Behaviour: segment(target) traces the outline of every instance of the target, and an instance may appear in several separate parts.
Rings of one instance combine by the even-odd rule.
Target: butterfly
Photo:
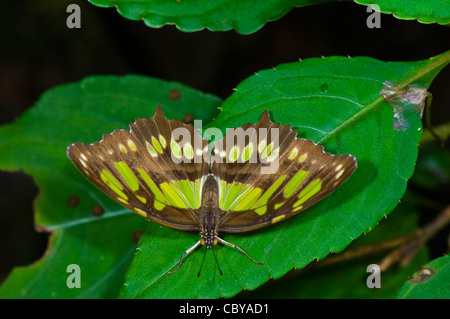
[[[162,225],[181,230],[199,232],[200,240],[183,254],[177,267],[172,273],[179,269],[185,257],[201,245],[212,248],[219,243],[238,249],[252,261],[261,264],[249,256],[245,250],[220,238],[219,233],[239,233],[269,226],[298,214],[330,194],[346,181],[357,167],[356,158],[349,154],[335,155],[324,152],[323,147],[303,138],[297,138],[297,131],[290,126],[272,123],[266,110],[256,124],[249,123],[238,128],[228,130],[223,138],[213,144],[201,136],[193,125],[183,123],[176,119],[168,120],[164,115],[161,107],[157,106],[155,114],[152,118],[140,118],[130,125],[130,131],[120,130],[104,135],[101,141],[92,144],[74,143],[68,147],[67,155],[86,178],[114,200],[134,212]]]

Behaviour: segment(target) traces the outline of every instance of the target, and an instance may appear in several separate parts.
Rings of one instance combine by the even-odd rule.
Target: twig
[[[450,223],[450,206],[447,206],[436,218],[422,228],[419,229],[409,236],[408,240],[400,245],[399,247],[384,257],[380,263],[381,272],[387,269],[394,263],[399,262],[401,266],[406,266],[415,255],[424,245],[428,241],[446,226]]]
[[[346,261],[382,252],[391,249],[396,248],[381,260],[379,264],[382,272],[387,269],[396,262],[400,262],[400,266],[405,266],[415,255],[425,243],[433,237],[441,230],[450,223],[450,204],[433,220],[421,228],[410,234],[398,237],[387,241],[345,251],[337,255],[330,256],[319,263],[312,264],[309,268],[320,268]]]
[[[317,269],[343,262],[382,252],[390,249],[397,248],[390,253],[379,263],[381,271],[384,271],[396,262],[400,262],[400,266],[405,266],[427,241],[436,235],[440,231],[450,223],[450,204],[433,220],[422,228],[417,230],[412,233],[379,243],[365,246],[358,248],[347,250],[336,255],[329,256],[325,259],[317,263],[312,263],[304,268],[290,271],[283,279],[284,280],[295,277],[300,274],[313,269]],[[263,286],[268,286],[273,284],[274,280],[270,280]],[[240,296],[246,296],[244,291]]]
[[[325,267],[339,263],[354,259],[363,257],[381,252],[397,247],[406,241],[410,237],[407,235],[383,242],[352,249],[347,250],[339,254],[335,255],[329,256],[325,259],[319,263],[310,265],[313,268],[320,268]]]

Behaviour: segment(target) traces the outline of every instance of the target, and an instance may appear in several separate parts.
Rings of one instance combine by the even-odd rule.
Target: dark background
[[[141,74],[185,84],[225,99],[240,82],[260,70],[305,58],[337,55],[352,56],[368,56],[386,61],[409,61],[422,60],[439,54],[449,49],[450,29],[436,24],[427,25],[414,21],[399,20],[390,15],[381,14],[381,29],[369,29],[366,25],[366,20],[370,14],[366,12],[367,7],[350,2],[333,3],[294,9],[277,21],[266,24],[263,28],[251,35],[239,35],[235,31],[219,32],[202,31],[191,33],[181,32],[173,26],[166,26],[160,29],[147,28],[143,22],[127,20],[119,15],[114,8],[107,9],[96,7],[84,0],[9,0],[2,3],[0,36],[0,124],[10,123],[34,104],[43,92],[58,85],[79,80],[89,75],[102,74]],[[34,229],[33,218],[33,201],[38,191],[31,178],[19,172],[0,172],[0,284],[14,266],[29,264],[42,256],[47,244],[47,234],[38,234]],[[450,99],[450,74],[447,68],[437,76],[429,89],[433,96],[433,106],[431,110],[431,124],[436,125],[450,121],[450,109],[447,104]],[[81,29],[67,29],[66,24],[66,8],[71,2],[81,6]]]

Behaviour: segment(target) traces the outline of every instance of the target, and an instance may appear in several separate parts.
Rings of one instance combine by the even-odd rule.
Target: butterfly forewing
[[[209,164],[204,159],[203,153],[207,148],[207,141],[202,138],[192,125],[185,125],[177,120],[167,120],[163,114],[159,106],[153,118],[137,119],[135,123],[130,125],[130,132],[121,130],[105,135],[101,142],[90,144],[75,143],[68,148],[68,155],[81,172],[93,183],[113,199],[136,213],[168,226],[185,230],[199,230],[199,224],[198,217],[196,213],[201,204],[201,195],[202,185],[209,170]]]
[[[356,159],[350,155],[332,155],[323,151],[323,147],[315,144],[311,141],[295,137],[298,132],[291,130],[289,125],[282,125],[270,122],[267,110],[257,124],[248,124],[242,127],[252,133],[240,143],[228,137],[229,131],[215,150],[212,171],[219,183],[219,208],[224,211],[221,213],[220,230],[224,232],[237,232],[246,231],[266,226],[285,219],[299,213],[325,197],[339,187],[352,173],[356,167]],[[225,162],[218,162],[222,158]]]

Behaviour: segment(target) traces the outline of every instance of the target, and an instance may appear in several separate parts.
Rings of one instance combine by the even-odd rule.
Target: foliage
[[[41,191],[35,205],[37,222],[41,228],[53,233],[50,248],[42,260],[28,267],[16,269],[0,289],[1,296],[8,297],[111,297],[118,293],[126,267],[131,262],[120,296],[124,298],[199,297],[231,297],[244,289],[253,290],[271,278],[280,278],[293,268],[303,268],[312,261],[323,259],[331,252],[340,252],[364,232],[368,232],[397,205],[405,190],[407,179],[411,177],[417,156],[417,145],[421,136],[420,114],[413,112],[406,114],[411,128],[403,132],[394,130],[392,107],[379,95],[385,81],[407,84],[418,83],[426,87],[449,60],[450,52],[428,60],[415,62],[384,62],[368,58],[328,57],[281,65],[271,70],[264,70],[244,81],[222,105],[220,113],[209,125],[223,129],[256,121],[264,109],[269,109],[274,121],[291,125],[299,131],[299,136],[314,140],[333,153],[350,153],[356,156],[359,166],[352,178],[331,196],[298,217],[263,230],[224,238],[251,252],[255,259],[263,261],[265,266],[252,264],[242,254],[225,247],[217,247],[216,254],[225,276],[219,276],[211,254],[207,255],[202,276],[196,277],[203,253],[197,252],[188,258],[176,274],[166,274],[178,261],[183,252],[197,240],[198,235],[174,230],[149,221],[134,258],[133,233],[146,223],[141,217],[132,215],[101,193],[82,176],[65,156],[66,147],[74,141],[91,142],[98,140],[102,134],[121,128],[138,117],[152,116],[157,105],[161,105],[169,118],[191,114],[207,123],[216,115],[221,101],[216,97],[196,91],[183,85],[140,76],[112,77],[89,77],[78,83],[69,84],[47,91],[35,106],[15,122],[0,128],[0,167],[9,170],[22,169],[33,176]],[[64,267],[73,263],[83,264],[82,272],[90,274],[83,281],[83,289],[69,290],[65,285],[66,274]],[[100,217],[92,215],[94,205],[100,205],[105,212]],[[81,201],[73,208],[67,202],[73,195]]]
[[[146,223],[144,219],[128,211],[97,190],[88,180],[84,179],[66,156],[67,146],[76,141],[89,143],[100,139],[103,134],[117,129],[124,128],[137,117],[151,116],[157,104],[162,105],[168,116],[181,116],[185,113],[192,113],[196,118],[211,121],[221,100],[214,96],[203,94],[183,85],[140,76],[106,77],[97,76],[87,78],[80,82],[63,85],[44,93],[36,105],[14,123],[0,128],[0,168],[7,170],[22,170],[33,177],[41,192],[35,203],[35,219],[39,228],[52,233],[50,244],[44,257],[31,266],[16,268],[0,288],[0,297],[17,298],[107,298],[116,297],[123,282],[123,276],[133,256],[136,246],[132,236],[136,231],[144,229]],[[83,276],[81,289],[68,289],[66,285],[67,274],[66,269],[71,263],[80,265]],[[70,204],[70,198],[79,198],[79,204]],[[103,215],[94,214],[100,205]]]
[[[436,259],[425,265],[415,272],[404,285],[399,292],[398,296],[399,298],[420,299],[448,299],[450,288],[450,256],[445,256]]]
[[[87,0],[96,5],[102,7],[116,7],[118,12],[126,18],[134,20],[142,20],[149,27],[157,28],[167,24],[175,24],[180,30],[189,32],[201,30],[205,28],[214,31],[226,31],[234,28],[238,33],[245,34],[255,32],[267,22],[279,19],[293,8],[330,2],[332,0],[268,0],[264,1],[238,0],[228,1],[222,0],[218,1],[196,0],[185,1],[145,0],[140,1],[124,0]],[[356,3],[367,5],[378,5],[381,12],[391,14],[401,19],[416,19],[420,22],[446,24],[450,22],[450,10],[445,0],[424,1],[420,0],[381,0],[377,1],[355,0]]]
[[[422,112],[424,103],[413,101],[403,94],[412,88],[428,89],[433,80],[450,61],[450,51],[428,59],[414,62],[386,62],[368,57],[341,57],[311,58],[257,72],[240,83],[226,100],[200,92],[183,84],[144,76],[90,76],[77,83],[70,83],[45,91],[35,105],[14,122],[0,127],[0,170],[23,171],[33,178],[40,191],[34,203],[36,228],[51,234],[48,248],[43,258],[28,266],[15,268],[0,288],[0,298],[217,298],[221,297],[290,298],[448,298],[450,294],[449,280],[450,256],[430,260],[431,253],[423,240],[406,265],[395,265],[383,273],[383,290],[368,290],[365,281],[367,264],[379,262],[383,254],[375,253],[334,264],[332,262],[359,248],[372,248],[399,237],[420,232],[418,207],[428,200],[419,195],[404,196],[410,177],[412,186],[434,192],[449,184],[449,152],[441,148],[422,153],[414,176],[422,133]],[[189,255],[178,272],[169,275],[183,253],[198,240],[198,234],[179,231],[148,221],[130,212],[107,197],[80,174],[66,156],[67,146],[74,142],[93,143],[114,130],[127,128],[136,118],[152,116],[157,105],[161,105],[167,117],[182,119],[186,116],[202,120],[203,127],[218,127],[224,134],[226,129],[258,121],[263,111],[269,110],[272,121],[290,125],[298,131],[298,136],[312,140],[334,154],[350,153],[356,157],[359,167],[347,182],[327,198],[298,216],[264,229],[236,235],[221,234],[224,239],[243,248],[264,265],[253,264],[239,251],[218,245],[215,252],[224,276],[219,275],[213,255],[209,252],[206,256],[201,277],[196,278],[204,253],[200,249]],[[273,0],[265,1],[233,0],[227,1],[87,0],[96,6],[113,7],[125,18],[143,21],[147,26],[157,28],[171,23],[182,31],[197,31],[206,28],[212,31],[234,30],[241,34],[253,33],[270,21],[278,20],[293,8],[325,3],[332,0]],[[440,24],[450,24],[450,10],[446,0],[423,1],[419,0],[354,0],[361,5],[378,5],[381,11],[401,19]],[[81,289],[69,289],[66,284],[70,264],[80,264],[83,276]],[[386,87],[397,90],[392,99],[381,93]],[[400,116],[406,125],[399,129],[394,125]]]

